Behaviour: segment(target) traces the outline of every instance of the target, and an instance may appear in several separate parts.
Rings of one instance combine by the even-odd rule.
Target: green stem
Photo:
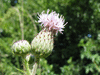
[[[25,60],[25,64],[27,73],[27,75],[31,75],[28,62]]]
[[[22,15],[21,20],[22,18],[21,22],[22,20],[21,24],[21,28],[22,36],[22,41],[24,38],[24,22],[23,11],[23,0],[22,1]]]
[[[37,68],[39,63],[39,58],[36,57],[35,59],[35,63],[34,63],[32,71],[32,75],[35,75],[36,73]]]
[[[20,68],[19,61],[18,55],[16,58],[17,62],[16,63],[18,68]]]
[[[27,75],[31,75],[31,71],[30,71],[28,62],[24,57],[23,60],[23,67],[25,64],[25,70],[26,68]]]
[[[36,61],[33,66],[32,73],[32,75],[35,75],[36,73],[37,67],[38,65]]]

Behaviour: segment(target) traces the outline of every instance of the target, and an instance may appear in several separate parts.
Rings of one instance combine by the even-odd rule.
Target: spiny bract
[[[53,47],[53,36],[51,32],[49,32],[45,27],[33,40],[31,44],[33,52],[33,53],[39,57],[44,57],[44,58],[50,55],[52,51]]]

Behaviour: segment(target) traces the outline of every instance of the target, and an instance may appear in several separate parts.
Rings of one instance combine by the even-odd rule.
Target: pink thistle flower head
[[[52,11],[49,15],[49,11],[51,10],[48,9],[46,14],[45,15],[44,11],[39,15],[39,19],[38,22],[42,24],[40,25],[44,28],[49,28],[47,29],[55,34],[56,32],[56,35],[59,31],[61,34],[63,30],[64,31],[63,29],[64,27],[68,22],[64,24],[64,20],[65,21],[63,16],[61,15],[60,17],[59,14],[58,14],[54,11]]]

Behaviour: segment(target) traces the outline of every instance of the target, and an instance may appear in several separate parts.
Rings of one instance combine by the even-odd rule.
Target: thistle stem
[[[27,74],[26,72],[27,75],[31,75],[31,71],[30,71],[28,62],[24,57],[23,60],[23,66],[26,70]]]
[[[24,23],[23,12],[23,0],[22,1],[22,15],[21,20],[22,18],[21,29],[22,35],[22,39],[24,39]]]
[[[36,57],[35,59],[35,63],[34,63],[32,71],[32,75],[35,75],[36,73],[37,68],[39,63],[39,58]]]

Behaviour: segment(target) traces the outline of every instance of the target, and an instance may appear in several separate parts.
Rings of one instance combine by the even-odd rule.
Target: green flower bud
[[[53,38],[52,32],[48,31],[46,28],[44,29],[33,39],[31,44],[32,50],[33,53],[40,58],[41,57],[45,58],[49,56],[51,54],[53,47],[53,41],[54,43]]]
[[[26,59],[30,65],[31,64],[35,61],[35,56],[31,54],[28,54],[26,57]]]
[[[13,53],[17,55],[22,55],[20,56],[25,55],[30,51],[31,47],[29,43],[25,40],[22,40],[15,42],[12,47],[12,49]]]

